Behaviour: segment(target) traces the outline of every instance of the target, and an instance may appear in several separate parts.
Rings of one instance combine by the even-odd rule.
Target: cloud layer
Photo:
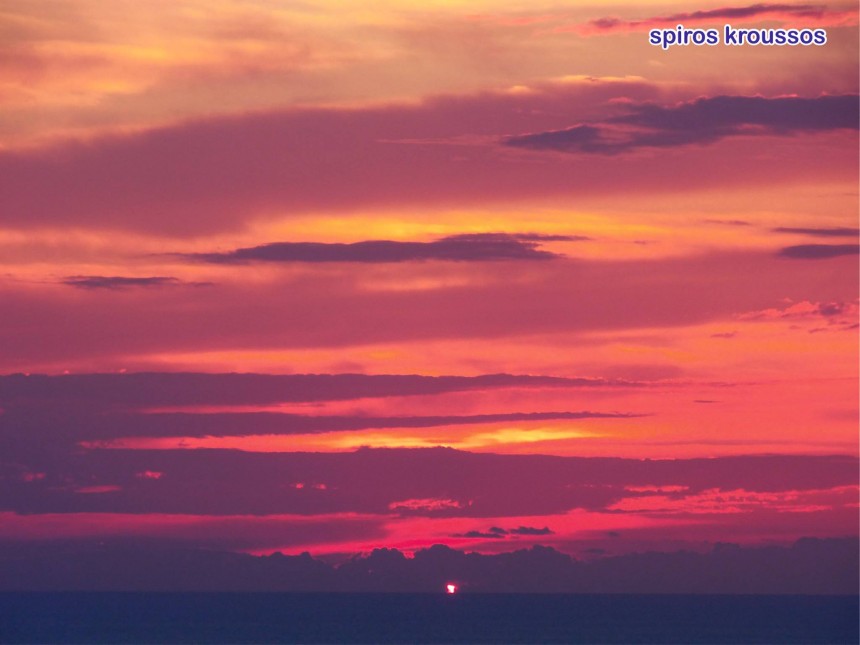
[[[857,96],[823,96],[816,98],[707,97],[675,105],[647,103],[662,96],[656,87],[637,79],[615,82],[596,80],[590,82],[542,85],[530,92],[496,92],[463,97],[439,97],[416,104],[344,109],[307,108],[194,121],[80,143],[58,143],[42,149],[0,152],[0,208],[6,215],[5,226],[24,229],[64,226],[190,236],[238,230],[251,220],[357,210],[466,207],[556,196],[615,194],[619,187],[644,192],[667,189],[682,181],[691,187],[734,184],[755,175],[771,181],[780,176],[815,176],[848,161],[839,150],[817,151],[815,164],[773,164],[764,172],[738,151],[731,164],[701,172],[702,159],[662,160],[662,171],[655,174],[651,163],[633,162],[619,175],[612,165],[593,161],[535,164],[532,159],[510,155],[513,148],[564,150],[570,152],[613,154],[644,147],[677,147],[754,133],[779,136],[857,127]]]
[[[787,247],[780,250],[779,254],[782,256],[795,259],[826,259],[845,256],[857,255],[860,251],[860,245],[856,244],[829,245],[819,244],[806,244]]]
[[[41,451],[4,465],[0,509],[22,513],[103,513],[219,515],[319,515],[345,513],[434,518],[495,518],[562,514],[577,509],[606,512],[688,516],[691,511],[720,513],[733,506],[732,514],[767,513],[772,505],[803,511],[821,504],[820,512],[832,512],[850,502],[858,475],[858,459],[846,456],[759,456],[706,459],[649,460],[482,454],[440,449],[365,449],[347,453],[256,453],[227,450],[133,450]],[[140,473],[161,473],[155,478]]]

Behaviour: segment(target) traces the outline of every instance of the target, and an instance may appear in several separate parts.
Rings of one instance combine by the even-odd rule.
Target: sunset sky
[[[855,536],[858,528],[858,16],[857,3],[593,2],[480,0],[181,0],[5,0],[0,18],[0,540],[147,539],[260,553],[344,555],[393,546],[406,552],[437,543],[491,554],[542,543],[581,558],[643,550],[706,549],[716,541],[782,545],[801,537]],[[650,46],[649,29],[735,27],[826,29],[825,46]]]

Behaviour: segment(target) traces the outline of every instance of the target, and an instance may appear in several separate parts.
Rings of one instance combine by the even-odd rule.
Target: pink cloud
[[[31,370],[42,361],[57,362],[178,351],[289,347],[327,347],[451,338],[498,338],[534,334],[681,326],[716,320],[731,320],[737,315],[774,308],[785,296],[796,302],[847,301],[856,296],[857,282],[854,259],[848,256],[815,263],[784,261],[769,253],[721,253],[668,259],[612,262],[573,260],[534,263],[525,281],[518,263],[496,262],[486,282],[426,290],[368,290],[358,272],[344,269],[308,274],[300,281],[276,279],[267,284],[247,285],[237,282],[198,289],[70,290],[55,286],[11,285],[3,290],[5,310],[0,322],[0,333],[10,334],[17,342],[0,345],[0,366]],[[399,269],[399,279],[408,279],[410,268]],[[55,325],[46,325],[45,321],[63,321]]]
[[[625,104],[610,102],[618,97],[637,102],[667,97],[669,93],[642,81],[603,82],[599,79],[586,82],[550,84],[525,93],[494,93],[430,99],[413,106],[396,105],[349,109],[306,109],[218,118],[169,126],[140,133],[100,138],[83,143],[66,143],[36,150],[0,152],[0,207],[6,216],[5,225],[12,228],[61,227],[132,230],[186,237],[242,228],[250,219],[321,212],[402,208],[408,206],[439,207],[499,204],[526,199],[643,192],[784,181],[801,175],[808,181],[821,176],[853,178],[856,161],[851,145],[817,147],[815,155],[780,155],[792,162],[761,164],[747,143],[737,142],[727,151],[712,146],[706,154],[694,150],[659,157],[635,156],[625,161],[623,174],[614,159],[555,159],[550,163],[535,163],[534,154],[499,145],[501,139],[524,133],[561,131],[577,123],[606,119],[626,112]],[[804,144],[786,140],[792,146]]]

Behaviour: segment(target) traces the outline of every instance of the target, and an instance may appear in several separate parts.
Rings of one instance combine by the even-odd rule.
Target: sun
[[[449,583],[446,586],[446,592],[449,594],[455,594],[458,590],[457,584]]]

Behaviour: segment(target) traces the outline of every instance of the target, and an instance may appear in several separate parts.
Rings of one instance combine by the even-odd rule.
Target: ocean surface
[[[504,594],[372,594],[228,593],[128,593],[79,592],[73,593],[0,593],[0,642],[7,643],[680,643],[851,643],[859,643],[858,596],[780,596]]]

